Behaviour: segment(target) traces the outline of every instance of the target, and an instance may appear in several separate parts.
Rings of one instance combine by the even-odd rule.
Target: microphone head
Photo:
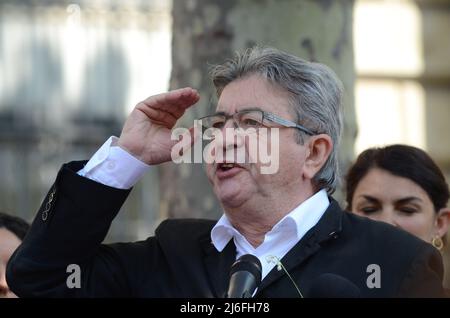
[[[339,275],[331,273],[326,273],[319,276],[312,284],[309,291],[308,296],[310,298],[360,298],[361,294],[360,289],[353,283],[349,280]]]
[[[259,285],[261,281],[262,271],[262,267],[261,263],[257,257],[249,254],[245,254],[236,260],[231,267],[230,272],[230,280],[227,295],[230,298],[247,298],[251,297],[255,290]]]
[[[255,278],[258,284],[261,282],[262,268],[262,266],[260,260],[255,256],[250,254],[247,254],[243,255],[235,261],[231,267],[230,273],[230,277],[235,273],[239,271],[246,271],[251,273]]]

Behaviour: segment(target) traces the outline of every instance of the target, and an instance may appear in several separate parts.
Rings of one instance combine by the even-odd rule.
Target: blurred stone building
[[[170,5],[168,1],[15,1],[0,1],[0,210],[18,215],[31,221],[62,163],[73,160],[88,159],[110,135],[119,135],[125,116],[136,103],[150,95],[167,90],[170,73]],[[156,221],[159,201],[156,171],[151,171],[134,190],[111,229],[108,240],[134,240],[151,234]]]
[[[357,75],[355,85],[355,102],[358,127],[358,134],[355,144],[356,154],[368,147],[396,143],[403,143],[413,145],[427,151],[441,168],[446,176],[448,184],[450,179],[450,29],[450,0],[356,0],[354,10],[354,24],[355,66]],[[448,245],[444,249],[444,261],[446,265],[445,284],[450,287],[450,249]]]
[[[356,154],[370,146],[397,143],[404,143],[413,145],[428,151],[445,173],[449,181],[450,174],[450,99],[450,0],[359,0],[355,2],[354,14],[355,18],[354,25],[355,61],[357,76],[355,92],[358,133],[355,146]]]

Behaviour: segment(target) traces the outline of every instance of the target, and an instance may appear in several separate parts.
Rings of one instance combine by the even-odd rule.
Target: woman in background
[[[5,277],[6,267],[9,259],[18,246],[20,245],[26,234],[29,228],[29,224],[22,219],[0,212],[0,298],[13,298],[17,296],[8,288]]]
[[[426,152],[415,147],[404,145],[393,145],[382,148],[371,148],[361,153],[354,164],[350,168],[346,178],[346,195],[348,207],[348,211],[380,221],[386,222],[398,227],[424,240],[429,242],[439,250],[444,247],[445,237],[449,226],[450,210],[447,206],[450,194],[449,189],[442,172]]]

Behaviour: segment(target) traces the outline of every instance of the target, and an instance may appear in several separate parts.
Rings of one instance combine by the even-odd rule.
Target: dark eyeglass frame
[[[230,119],[233,119],[234,123],[239,127],[239,124],[236,119],[236,115],[241,115],[245,113],[258,112],[262,114],[262,125],[265,119],[280,125],[287,128],[295,128],[300,130],[310,136],[317,135],[317,133],[303,126],[286,119],[284,119],[272,113],[261,110],[256,109],[252,110],[242,110],[233,114],[229,115],[224,113],[210,115],[202,117],[197,120],[200,120],[220,116],[225,119],[224,124]]]

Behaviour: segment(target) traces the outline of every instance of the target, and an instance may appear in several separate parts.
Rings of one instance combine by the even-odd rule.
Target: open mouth
[[[217,165],[217,169],[216,173],[219,179],[228,178],[233,176],[243,170],[243,167],[235,163],[218,163]]]
[[[222,171],[227,171],[235,167],[236,165],[233,163],[222,163],[218,165],[218,169],[220,169]]]

